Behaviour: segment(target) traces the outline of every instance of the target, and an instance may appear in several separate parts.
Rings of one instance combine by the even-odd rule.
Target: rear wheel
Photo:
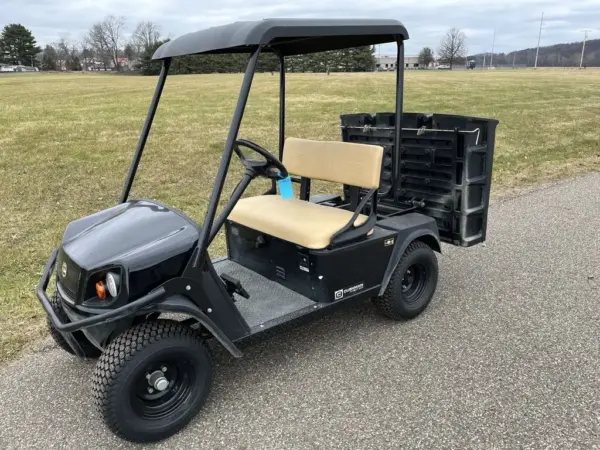
[[[414,241],[409,245],[393,273],[388,285],[383,295],[374,299],[374,303],[385,316],[396,320],[411,319],[419,315],[428,305],[436,290],[438,277],[438,266],[437,259],[432,249],[422,241]]]
[[[164,439],[181,430],[198,412],[204,404],[212,384],[213,370],[211,357],[207,347],[198,333],[188,326],[169,320],[155,320],[136,325],[114,339],[105,350],[98,362],[93,377],[93,392],[96,404],[107,426],[118,435],[132,442],[146,442]]]
[[[101,355],[101,350],[94,346],[85,336],[82,331],[73,332],[73,336],[83,351],[85,357],[90,358],[97,358]],[[47,324],[49,333],[55,342],[60,348],[69,353],[75,355],[75,353],[71,347],[64,338],[62,334],[54,327],[49,318],[47,318]],[[62,306],[60,297],[57,292],[50,298],[50,303],[55,313],[62,323],[69,323],[70,321]]]

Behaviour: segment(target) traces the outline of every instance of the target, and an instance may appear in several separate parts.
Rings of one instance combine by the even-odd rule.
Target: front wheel
[[[411,319],[419,315],[428,305],[436,290],[438,278],[438,262],[433,250],[426,244],[420,241],[414,241],[409,245],[398,264],[391,277],[388,285],[383,295],[375,298],[374,302],[383,315],[395,320]]]
[[[203,405],[212,386],[213,370],[211,356],[204,342],[198,333],[188,326],[169,320],[156,320],[142,323],[131,328],[113,340],[103,353],[96,366],[92,381],[95,402],[107,426],[116,434],[127,440],[135,442],[149,442],[167,438],[182,429],[196,415]]]

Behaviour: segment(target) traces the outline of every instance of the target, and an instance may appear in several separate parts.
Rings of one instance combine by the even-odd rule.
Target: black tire
[[[438,262],[433,250],[426,244],[420,241],[414,241],[407,248],[394,271],[383,295],[372,299],[382,314],[389,318],[396,320],[411,319],[417,317],[427,306],[431,300],[436,290],[438,278]]]
[[[92,381],[94,400],[106,424],[116,435],[133,442],[149,442],[164,439],[183,429],[199,411],[205,402],[212,386],[213,372],[212,360],[206,344],[197,332],[188,326],[169,320],[154,320],[135,325],[114,339],[104,351],[96,366]],[[163,374],[169,385],[160,392],[147,376],[156,373]]]
[[[97,358],[101,355],[101,350],[94,346],[85,336],[82,331],[75,331],[73,335],[80,346],[86,358]],[[70,354],[75,355],[75,353],[63,336],[52,324],[48,317],[47,322],[49,333],[57,345],[62,349]],[[71,322],[64,311],[59,295],[56,293],[50,298],[50,303],[55,313],[62,322],[65,323]]]

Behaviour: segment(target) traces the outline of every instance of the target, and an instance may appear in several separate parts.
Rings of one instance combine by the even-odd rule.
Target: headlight
[[[106,277],[106,282],[109,294],[113,297],[117,297],[120,285],[120,276],[114,273],[110,272],[109,272]]]

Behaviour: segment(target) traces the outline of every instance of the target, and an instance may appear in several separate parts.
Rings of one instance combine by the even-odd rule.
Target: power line
[[[541,20],[540,23],[540,27],[539,31],[537,47],[535,60],[534,67],[535,68],[537,68],[538,57],[539,53],[539,49],[541,37],[542,30],[543,26],[543,22],[544,12],[542,12]]]
[[[490,63],[490,67],[494,66],[493,65],[494,49],[495,45],[496,31],[494,28],[493,39],[492,48],[491,52]]]
[[[584,38],[582,48],[580,63],[580,66],[578,67],[582,68],[583,64],[585,48],[588,35],[588,31],[589,32],[593,31],[588,29],[586,30],[582,30],[580,31],[584,32]]]

